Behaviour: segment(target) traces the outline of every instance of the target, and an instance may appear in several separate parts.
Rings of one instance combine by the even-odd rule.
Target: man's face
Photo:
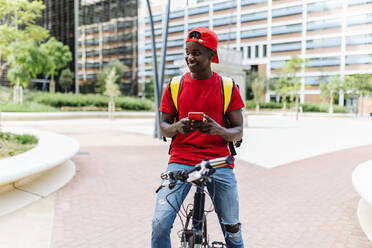
[[[210,66],[213,55],[213,51],[212,51],[196,42],[188,42],[187,44],[186,42],[185,56],[185,60],[190,72],[196,73],[201,72],[209,68]]]

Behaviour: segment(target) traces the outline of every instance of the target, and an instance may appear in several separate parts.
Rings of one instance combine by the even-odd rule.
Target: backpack
[[[221,86],[223,94],[223,118],[226,127],[230,127],[230,124],[227,117],[226,112],[230,103],[234,88],[235,84],[235,83],[232,78],[224,77],[220,76]],[[171,96],[172,99],[176,110],[176,115],[175,122],[178,121],[179,117],[178,108],[178,100],[179,90],[180,90],[183,79],[183,75],[179,75],[179,76],[174,77],[170,80],[169,84],[169,88]],[[229,149],[232,155],[236,155],[235,147],[240,147],[240,146],[242,142],[242,138],[241,140],[233,142],[228,142]],[[171,148],[172,144],[171,142],[169,150],[169,155]],[[166,141],[165,137],[162,138]],[[175,138],[172,138],[172,143],[174,139]]]

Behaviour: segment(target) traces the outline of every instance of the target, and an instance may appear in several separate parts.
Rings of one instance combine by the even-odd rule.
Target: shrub
[[[304,112],[319,112],[328,113],[329,111],[329,104],[319,103],[305,103],[301,105],[302,107]],[[334,104],[334,113],[346,113],[346,107],[336,106]]]
[[[15,134],[8,132],[0,132],[0,141],[2,145],[0,147],[0,159],[3,158],[16,155],[27,151],[35,147],[38,142],[38,140],[35,136],[27,134]]]
[[[260,105],[260,108],[265,109],[278,109],[282,108],[282,105],[283,104],[270,101],[271,102],[263,103],[262,102],[258,105]],[[246,103],[246,108],[249,109],[255,109],[256,105],[255,101],[251,100],[247,100]]]
[[[302,106],[303,112],[319,112],[328,113],[329,109],[329,105],[328,104],[320,103],[306,103],[299,105]],[[260,103],[260,108],[265,109],[278,109],[282,108],[282,103],[278,103],[270,101],[271,102],[265,103]],[[346,107],[345,107],[334,105],[334,113],[346,113]],[[256,105],[254,101],[250,100],[246,101],[246,108],[249,109],[254,109]],[[288,107],[292,108],[296,107],[295,106],[293,102],[288,105]]]
[[[63,106],[72,106],[83,107],[87,106],[104,107],[108,107],[109,97],[100,95],[92,94],[81,94],[77,95],[72,93],[66,94],[58,93],[54,94],[44,93],[34,97],[34,100],[39,103],[52,106],[56,108],[59,108]],[[141,110],[146,111],[154,109],[152,101],[146,99],[142,99],[133,97],[115,97],[115,105],[125,110]]]

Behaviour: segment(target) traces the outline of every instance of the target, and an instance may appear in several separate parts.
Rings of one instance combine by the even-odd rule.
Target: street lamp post
[[[155,122],[154,137],[156,138],[160,138],[160,114],[158,109],[160,105],[160,96],[161,98],[160,91],[160,86],[158,80],[158,70],[157,65],[156,48],[153,19],[150,2],[151,1],[147,0],[147,4],[151,29],[152,44],[153,62],[154,83],[155,87],[154,86],[155,100],[156,105],[155,114]]]
[[[75,93],[78,94],[79,94],[79,90],[78,71],[78,37],[79,31],[78,33],[79,21],[79,0],[74,0],[74,42],[74,53],[75,65],[74,63],[75,69]]]

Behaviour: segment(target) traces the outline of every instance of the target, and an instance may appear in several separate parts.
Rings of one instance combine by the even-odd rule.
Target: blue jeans
[[[230,168],[218,168],[212,176],[214,180],[206,185],[214,203],[215,210],[218,216],[222,230],[224,234],[226,244],[228,248],[244,248],[239,220],[239,206],[237,184],[233,170]],[[171,248],[170,233],[172,226],[180,207],[191,187],[190,183],[185,184],[179,183],[171,190],[166,187],[162,188],[158,193],[156,203],[154,217],[152,221],[152,233],[151,248]],[[192,166],[175,163],[170,163],[166,171],[189,170],[193,168]],[[225,225],[233,225],[235,224],[239,224],[239,231],[234,233],[226,231]],[[166,201],[168,200],[173,206],[173,207]]]

